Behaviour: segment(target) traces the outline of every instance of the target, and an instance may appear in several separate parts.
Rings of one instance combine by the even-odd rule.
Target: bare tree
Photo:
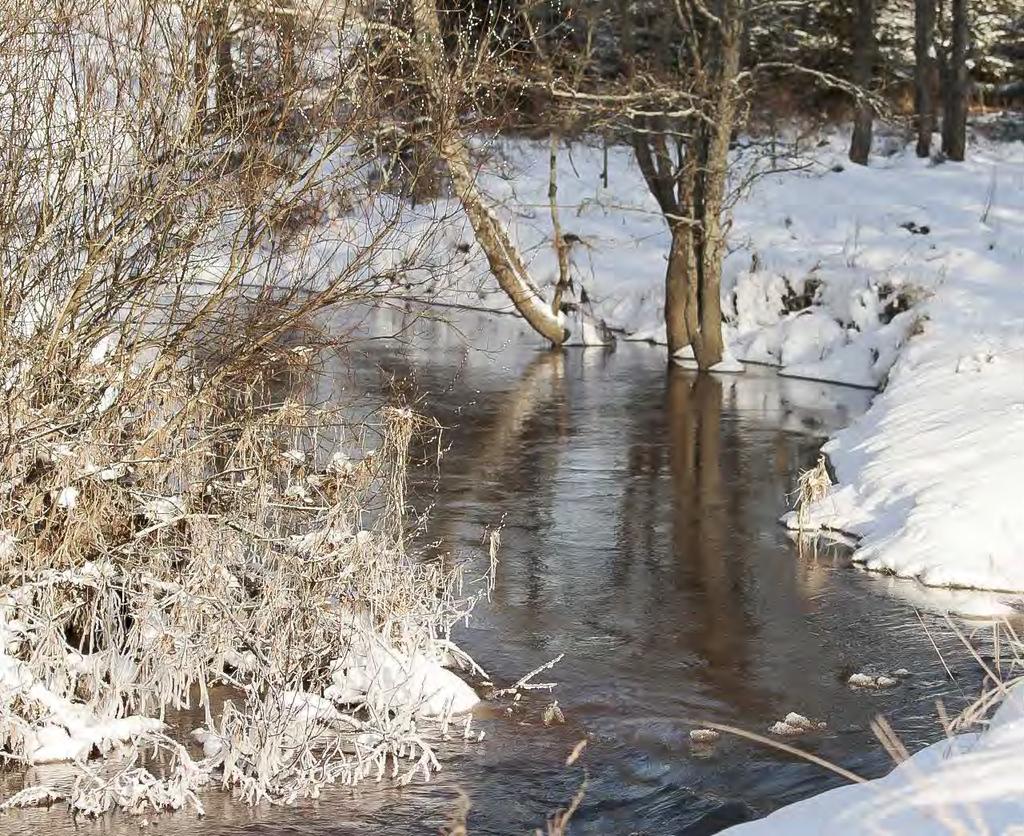
[[[638,164],[665,217],[671,236],[665,288],[665,320],[669,354],[673,355],[691,345],[699,367],[707,370],[721,361],[724,349],[721,327],[720,283],[725,241],[724,213],[729,169],[729,146],[742,93],[738,82],[743,29],[742,3],[737,0],[722,0],[711,7],[695,0],[677,5],[680,25],[691,68],[687,107],[636,118],[633,144]]]
[[[936,0],[915,0],[915,106],[917,137],[916,152],[918,157],[927,158],[931,152],[931,143],[936,121],[935,92],[937,81],[937,66],[935,37],[936,23]]]
[[[435,0],[412,0],[411,9],[414,32],[414,55],[426,93],[431,118],[435,125],[438,152],[448,167],[455,191],[473,228],[477,241],[485,254],[492,272],[501,287],[530,326],[554,345],[560,346],[568,335],[559,312],[552,311],[531,277],[521,254],[477,185],[476,174],[460,124],[461,80],[446,59],[437,8]]]
[[[411,661],[448,628],[457,577],[407,554],[404,475],[417,418],[406,408],[385,411],[373,456],[360,456],[349,414],[318,402],[286,379],[310,383],[319,335],[309,320],[325,306],[374,302],[388,292],[391,254],[407,245],[388,184],[365,176],[378,155],[360,150],[392,102],[375,101],[363,72],[379,52],[333,24],[343,4],[304,4],[286,50],[277,49],[276,13],[227,11],[218,21],[207,4],[152,0],[63,4],[58,16],[46,0],[0,5],[0,483],[0,580],[3,620],[33,625],[20,639],[0,641],[0,666],[16,666],[25,688],[0,690],[0,731],[6,763],[54,758],[39,741],[64,737],[58,756],[84,760],[120,741],[128,745],[113,782],[91,763],[65,796],[74,810],[97,816],[117,805],[136,811],[200,804],[195,792],[214,770],[247,801],[309,795],[323,783],[380,774],[414,744],[419,768],[437,765],[430,749],[409,739],[413,716],[398,717],[393,694],[354,693],[345,671],[355,655],[369,658],[384,641]],[[197,761],[150,717],[196,698],[208,708],[206,733],[220,753]],[[172,758],[158,778],[136,766],[132,740],[157,746]],[[230,683],[240,697],[215,719],[207,696],[212,683]],[[367,699],[366,729],[377,735],[368,749],[357,735],[364,724],[330,701],[350,706]],[[122,729],[72,741],[65,729],[99,728],[137,713]],[[343,592],[353,608],[339,608],[338,580],[358,564],[367,561]],[[228,76],[230,83],[209,120],[206,103]],[[267,79],[284,79],[272,98],[261,95]],[[368,520],[358,539],[349,525],[366,511]],[[338,450],[339,432],[354,443]],[[217,49],[230,32],[232,49]]]
[[[944,111],[942,131],[942,151],[950,160],[963,161],[966,153],[966,128],[969,87],[969,75],[967,63],[969,44],[969,0],[951,0],[951,43],[944,81]]]
[[[871,85],[877,51],[876,35],[875,31],[876,19],[875,0],[857,0],[853,34],[854,42],[854,54],[853,81],[864,91]],[[874,112],[868,99],[860,96],[857,101],[849,157],[852,162],[862,165],[867,164],[872,142]]]

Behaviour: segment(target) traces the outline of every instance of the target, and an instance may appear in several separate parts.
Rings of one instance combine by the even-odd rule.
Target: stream
[[[529,833],[587,783],[570,831],[574,834],[707,834],[840,784],[845,780],[797,757],[727,733],[712,747],[693,746],[688,732],[708,720],[764,733],[791,710],[828,723],[825,729],[790,742],[868,778],[883,774],[893,763],[870,729],[873,717],[883,713],[911,752],[942,736],[934,701],[954,713],[977,692],[981,673],[942,615],[942,593],[855,568],[844,547],[797,547],[778,522],[800,470],[815,464],[823,440],[866,410],[872,392],[792,379],[755,366],[739,376],[705,376],[665,365],[663,349],[622,343],[614,351],[572,349],[555,356],[491,319],[455,329],[429,320],[402,324],[400,341],[360,341],[326,368],[319,387],[324,398],[368,391],[401,393],[443,426],[441,466],[428,459],[413,474],[415,507],[429,512],[420,541],[471,560],[469,578],[487,569],[485,530],[503,524],[496,590],[455,638],[501,686],[564,653],[564,659],[537,679],[558,682],[556,690],[483,705],[474,724],[487,733],[483,743],[452,743],[443,749],[444,770],[428,784],[329,789],[320,799],[285,808],[247,808],[214,791],[204,798],[206,818],[182,814],[154,817],[147,832],[123,816],[75,827],[61,811],[29,810],[0,816],[0,834],[259,834],[438,833],[456,810],[460,789],[470,798],[469,834]],[[912,673],[895,688],[853,691],[846,680],[857,671],[890,672],[900,667]],[[545,726],[543,714],[556,699],[566,721]],[[198,713],[174,719],[182,734],[200,723]],[[588,743],[576,765],[565,766],[565,758],[583,738]]]

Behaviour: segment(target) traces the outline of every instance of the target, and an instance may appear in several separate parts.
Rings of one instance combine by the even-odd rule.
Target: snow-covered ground
[[[860,537],[856,558],[872,569],[920,579],[924,584],[1024,591],[1024,531],[1018,523],[1017,474],[1024,466],[1024,188],[1024,143],[993,143],[977,137],[964,164],[920,160],[891,137],[882,137],[868,168],[848,163],[844,138],[834,134],[781,161],[791,170],[759,176],[736,203],[723,279],[728,344],[735,358],[780,366],[780,373],[885,388],[869,412],[826,446],[840,485],[809,514],[814,524]],[[576,143],[560,155],[558,181],[563,231],[577,237],[572,249],[573,273],[598,315],[633,339],[663,340],[662,305],[668,234],[629,149]],[[504,140],[482,175],[483,184],[508,221],[541,288],[550,288],[557,274],[547,199],[547,144]],[[508,311],[511,306],[490,278],[467,225],[454,222],[432,243],[454,259],[448,287],[429,285],[443,299]],[[763,146],[736,151],[747,162],[765,166]],[[437,203],[418,211],[437,218]]]
[[[1024,794],[1020,793],[1019,771],[1024,764],[1024,688],[1012,688],[987,728],[980,733],[967,733],[943,740],[914,754],[882,779],[840,787],[786,807],[762,819],[727,830],[737,836],[811,836],[815,834],[930,834],[989,834],[1018,832],[1024,819]]]

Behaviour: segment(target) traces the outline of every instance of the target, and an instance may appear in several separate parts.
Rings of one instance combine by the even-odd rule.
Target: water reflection
[[[739,740],[726,739],[709,755],[691,749],[687,732],[700,720],[715,719],[762,731],[790,709],[828,720],[829,730],[805,742],[809,749],[864,774],[879,774],[889,763],[868,730],[871,717],[883,710],[911,749],[942,734],[929,707],[936,696],[951,704],[973,692],[976,669],[936,616],[924,616],[959,681],[952,686],[912,608],[885,594],[834,550],[801,556],[777,522],[797,471],[815,461],[822,438],[866,407],[866,393],[783,379],[756,369],[741,377],[709,377],[665,366],[659,352],[623,345],[615,352],[540,353],[487,325],[459,342],[432,323],[403,323],[404,345],[371,343],[316,381],[317,397],[338,400],[368,392],[399,391],[442,424],[447,452],[439,475],[434,462],[436,439],[425,441],[414,491],[419,508],[430,510],[421,541],[461,555],[477,554],[485,528],[505,524],[495,595],[457,639],[499,680],[509,682],[562,652],[567,657],[553,673],[567,724],[548,728],[540,721],[548,695],[528,697],[508,716],[500,705],[481,712],[489,737],[481,747],[458,747],[436,784],[393,789],[334,790],[299,810],[242,812],[220,798],[202,823],[172,817],[159,826],[164,833],[437,833],[453,807],[457,786],[472,797],[471,834],[532,832],[552,809],[572,796],[581,776],[564,767],[564,757],[580,737],[588,737],[589,788],[572,833],[707,833],[837,783],[819,768]],[[844,680],[867,663],[915,672],[907,686],[877,695],[851,692]],[[1,821],[31,832],[68,833],[58,818],[37,813]],[[128,825],[104,823],[103,832],[128,834]]]

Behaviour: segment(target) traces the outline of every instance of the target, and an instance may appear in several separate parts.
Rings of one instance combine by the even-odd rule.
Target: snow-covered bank
[[[762,819],[728,829],[727,833],[745,836],[776,834],[787,836],[810,836],[814,834],[909,834],[1008,833],[1024,822],[1024,799],[1019,780],[1019,771],[1024,765],[1024,688],[1012,689],[984,732],[959,735],[939,742],[915,754],[882,779],[840,787],[786,807]]]
[[[936,585],[1024,591],[1024,533],[1018,525],[1014,478],[1024,459],[1024,291],[1019,268],[1024,252],[1024,143],[994,143],[976,137],[967,162],[958,164],[916,159],[912,150],[883,137],[869,168],[848,164],[845,139],[833,136],[786,158],[794,170],[757,177],[736,205],[722,284],[728,346],[736,359],[780,365],[782,374],[886,388],[871,410],[826,447],[841,485],[811,512],[812,523],[861,537],[855,558],[869,567]],[[596,314],[634,339],[663,340],[663,280],[668,241],[664,224],[628,148],[575,145],[560,156],[559,192],[564,230],[574,236],[573,269]],[[508,171],[483,175],[485,186],[502,210],[542,287],[554,283],[556,267],[546,203],[547,171],[546,145],[517,141],[500,146]],[[480,265],[476,247],[469,247],[444,294],[491,308],[509,307]],[[466,232],[453,224],[452,241]],[[736,152],[752,160],[753,149]]]
[[[915,285],[930,295],[910,313],[918,319],[914,335],[901,349],[886,386],[870,411],[825,446],[840,484],[811,510],[811,524],[840,530],[860,536],[855,559],[873,569],[916,578],[929,585],[1024,591],[1024,535],[1019,524],[1018,475],[1024,462],[1024,285],[1019,268],[1024,248],[1018,233],[1024,218],[1024,145],[980,148],[970,163],[932,167],[904,157],[888,171],[870,172],[880,190],[885,177],[889,195],[915,189],[921,204],[915,222],[929,227],[929,235],[912,234],[916,257],[903,272],[915,271]],[[875,264],[887,250],[881,246],[874,256]],[[925,251],[917,243],[934,239]]]
[[[979,138],[966,164],[940,164],[918,159],[891,137],[879,140],[879,151],[867,169],[847,162],[845,136],[831,135],[819,141],[784,147],[773,161],[761,145],[736,150],[737,181],[751,181],[735,205],[723,275],[723,297],[727,342],[735,358],[780,366],[785,374],[870,386],[881,385],[908,336],[916,329],[928,297],[969,270],[978,278],[997,280],[1019,255],[1012,233],[1024,210],[1024,147],[1019,143],[992,143]],[[564,230],[572,246],[572,273],[595,313],[629,338],[664,343],[664,277],[669,241],[665,224],[628,147],[574,143],[559,156],[558,195]],[[505,139],[494,146],[494,160],[480,172],[483,185],[511,228],[511,235],[526,255],[537,284],[550,290],[558,274],[547,203],[548,175],[547,144]],[[430,240],[437,264],[441,251],[450,250],[450,269],[444,279],[434,278],[424,289],[444,299],[500,311],[512,308],[489,275],[466,223],[452,222]],[[409,225],[424,229],[443,212],[458,220],[459,211],[450,201],[410,210]],[[415,269],[408,278],[410,286],[422,292]],[[789,170],[764,174],[774,166]]]

